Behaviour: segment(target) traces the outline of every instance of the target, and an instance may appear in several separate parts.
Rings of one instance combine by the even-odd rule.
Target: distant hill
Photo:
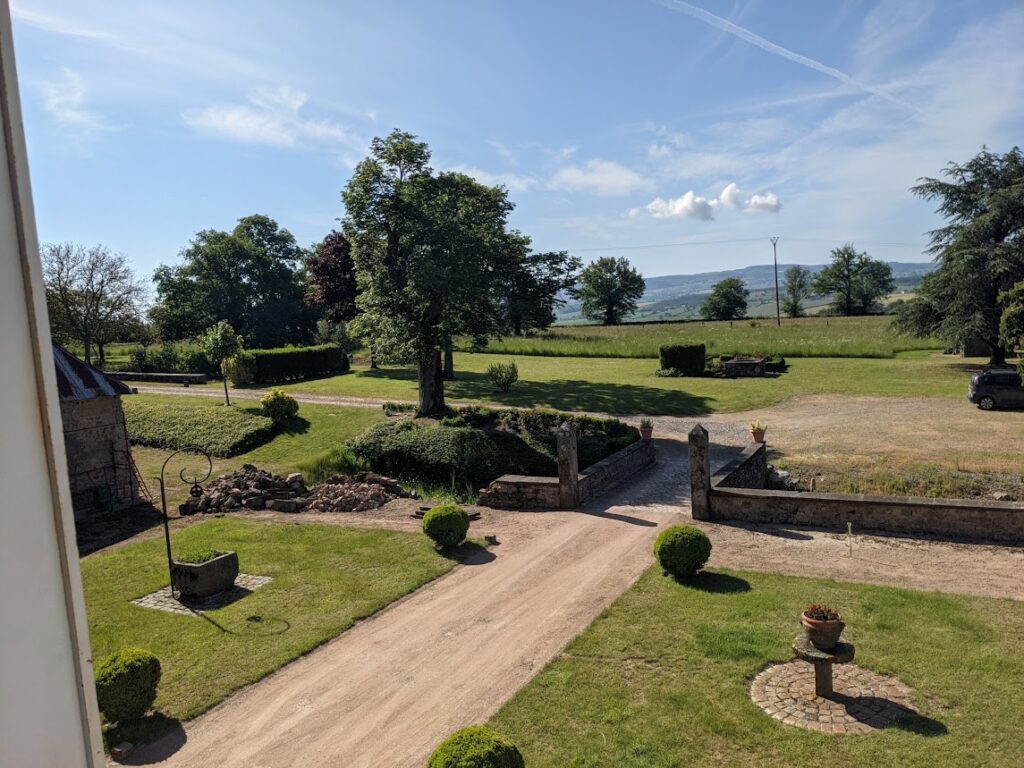
[[[645,278],[646,290],[634,319],[667,319],[695,317],[700,305],[715,283],[732,276],[741,279],[752,294],[749,301],[752,317],[762,313],[754,311],[758,305],[770,302],[772,315],[774,311],[774,273],[771,265],[755,265],[738,269],[682,275],[671,275]],[[934,263],[889,262],[899,291],[913,291],[923,276],[934,269]],[[581,319],[579,302],[571,300],[558,313],[558,322],[573,322]],[[813,298],[807,302],[808,308],[827,304],[825,297]],[[794,264],[779,264],[780,290],[785,272]],[[800,265],[816,275],[826,265]]]

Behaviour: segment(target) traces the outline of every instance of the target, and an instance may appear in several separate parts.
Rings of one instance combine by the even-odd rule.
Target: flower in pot
[[[645,417],[640,420],[640,425],[639,429],[643,440],[651,440],[653,432],[653,421],[650,419]]]
[[[766,425],[758,420],[756,420],[750,424],[750,429],[753,441],[757,443],[764,443],[765,439]]]
[[[845,625],[840,614],[828,606],[821,604],[812,604],[802,613],[801,622],[812,645],[821,650],[833,650],[838,642]]]

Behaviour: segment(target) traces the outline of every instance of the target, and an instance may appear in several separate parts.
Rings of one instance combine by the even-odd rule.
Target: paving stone
[[[132,603],[141,607],[158,610],[184,616],[197,616],[206,611],[224,607],[242,599],[254,590],[272,581],[272,577],[240,573],[235,581],[235,585],[230,589],[207,598],[193,600],[183,603],[174,598],[169,587],[165,587],[155,592],[132,601]]]

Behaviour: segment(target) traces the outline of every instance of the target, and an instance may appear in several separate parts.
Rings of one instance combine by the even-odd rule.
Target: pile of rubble
[[[340,475],[333,476],[314,489],[305,500],[305,509],[309,511],[324,512],[356,512],[377,508],[397,498],[416,498],[415,494],[404,489],[396,480],[370,472],[359,472],[352,476]]]
[[[223,475],[208,484],[203,494],[179,506],[180,514],[187,515],[229,512],[245,509],[287,512],[315,511],[320,512],[342,512],[363,511],[377,508],[396,498],[415,498],[415,494],[405,490],[396,480],[370,472],[360,472],[352,476],[336,475],[311,491],[307,489],[302,473],[295,473],[282,477],[246,463],[237,471]]]

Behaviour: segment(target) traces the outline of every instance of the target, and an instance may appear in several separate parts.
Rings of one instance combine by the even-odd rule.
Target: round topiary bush
[[[665,572],[679,578],[686,578],[692,576],[706,564],[712,549],[711,540],[700,530],[691,526],[673,526],[660,533],[654,544],[654,555]]]
[[[423,518],[423,532],[441,547],[451,547],[460,544],[466,537],[469,527],[469,517],[463,509],[453,504],[445,504],[433,508],[426,513]]]
[[[273,389],[259,401],[264,415],[278,422],[295,417],[298,413],[299,405],[295,398],[278,389]]]
[[[522,755],[513,743],[493,730],[484,726],[471,726],[457,731],[437,747],[430,758],[426,768],[526,768]]]
[[[99,661],[95,667],[95,678],[99,710],[109,722],[126,722],[140,718],[154,703],[161,674],[161,665],[156,656],[146,650],[135,648],[125,648]]]

